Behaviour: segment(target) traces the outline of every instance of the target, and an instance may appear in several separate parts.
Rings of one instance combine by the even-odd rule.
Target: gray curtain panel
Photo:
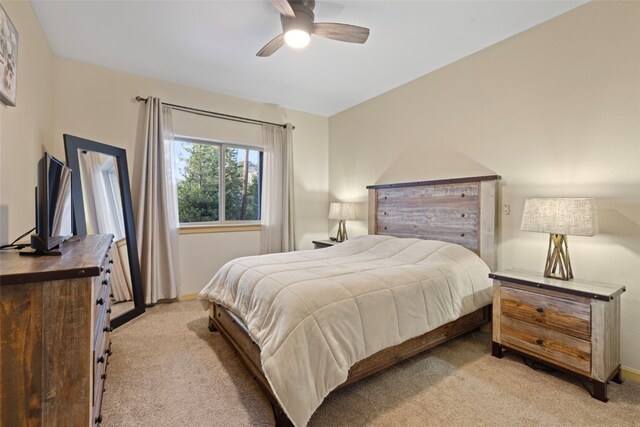
[[[293,160],[292,125],[288,124],[284,127],[265,124],[263,128],[264,161],[263,184],[261,202],[262,209],[261,214],[261,254],[291,251],[295,250],[293,203]]]
[[[146,304],[152,304],[162,299],[172,299],[179,296],[179,289],[178,220],[176,192],[172,168],[172,155],[171,142],[173,138],[171,108],[163,106],[159,98],[148,97],[146,108],[143,158],[141,162],[142,171],[138,199],[136,217],[136,233],[139,251],[140,265]]]

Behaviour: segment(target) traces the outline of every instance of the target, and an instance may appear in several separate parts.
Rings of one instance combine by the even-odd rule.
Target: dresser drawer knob
[[[109,264],[113,264],[113,259],[110,259],[109,262]]]
[[[105,358],[104,355],[102,355],[97,359],[97,363],[103,363],[105,362]]]
[[[106,285],[105,286],[109,283],[108,282],[106,279],[102,281],[102,285]]]
[[[536,339],[536,344],[541,345],[543,344],[543,340],[541,339]]]
[[[100,378],[103,380],[105,380],[107,376],[107,375],[106,373],[102,373]]]
[[[97,417],[95,417],[95,423],[98,424],[102,423],[102,416],[100,415]]]
[[[112,355],[112,351],[109,347],[106,351],[106,355],[107,353],[110,357]]]
[[[113,327],[107,326],[102,330],[105,332],[111,332],[113,331]]]
[[[109,267],[106,271],[106,274],[110,274],[111,271]]]
[[[109,307],[106,311],[106,313],[110,314],[112,311],[111,307],[110,309]]]
[[[465,213],[462,213],[461,216],[462,217],[464,218],[465,217]]]
[[[537,307],[536,310],[538,313],[543,313],[543,308],[541,307]]]
[[[99,298],[96,302],[97,305],[102,305],[104,304],[104,300],[103,298]]]

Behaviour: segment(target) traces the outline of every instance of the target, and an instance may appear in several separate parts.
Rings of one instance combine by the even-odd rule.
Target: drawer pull
[[[110,274],[110,269],[109,267],[106,271],[106,274]]]
[[[107,376],[106,373],[102,373],[100,378],[103,380],[105,380]]]
[[[105,286],[109,283],[108,282],[106,279],[102,281],[102,285],[106,285]]]
[[[97,363],[103,363],[105,362],[105,358],[103,354],[102,356],[101,356],[97,359]]]
[[[109,264],[113,264],[113,259],[110,259],[109,262]]]
[[[108,309],[107,307],[106,313],[110,314],[112,311],[113,310],[109,307]]]
[[[106,351],[106,355],[107,353],[110,357],[112,355],[112,351],[109,347]]]
[[[536,339],[536,344],[541,345],[543,344],[543,340],[541,339]]]
[[[97,417],[95,417],[95,423],[98,424],[102,423],[102,416],[100,415]]]
[[[543,308],[541,307],[537,307],[536,310],[538,313],[543,313]]]
[[[462,217],[464,218],[465,217],[465,213],[462,213],[461,216]]]
[[[106,327],[102,330],[105,332],[112,332],[113,330],[113,328],[109,326]]]
[[[103,298],[99,298],[96,302],[97,305],[102,305],[104,304],[104,300]]]

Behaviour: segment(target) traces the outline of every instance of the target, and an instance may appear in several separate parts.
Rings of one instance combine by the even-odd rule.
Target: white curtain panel
[[[84,198],[87,227],[91,227],[96,234],[109,233],[114,235],[114,239],[118,240],[125,236],[121,198],[117,177],[112,180],[109,174],[117,174],[114,158],[103,154],[90,151],[82,154],[80,164],[83,189],[92,194]]]
[[[125,235],[120,191],[117,179],[110,179],[110,173],[117,174],[114,158],[97,152],[88,151],[82,153],[79,161],[82,184],[86,224],[88,234],[113,234],[115,241],[122,239]],[[111,268],[111,287],[113,291],[113,298],[114,302],[128,301],[132,299],[132,292],[128,283],[125,279],[125,272],[119,256],[113,253],[113,264]]]
[[[290,123],[284,127],[265,124],[263,128],[263,139],[264,149],[263,181],[261,203],[261,254],[269,253],[286,252],[295,250],[293,203],[293,158],[292,127]]]
[[[132,294],[131,287],[127,278],[127,274],[124,270],[124,266],[118,250],[115,246],[111,251],[113,263],[111,267],[111,274],[110,278],[113,297],[114,302],[132,301]]]
[[[162,299],[173,299],[179,295],[178,218],[176,191],[172,168],[172,155],[171,144],[173,136],[171,108],[163,106],[159,98],[149,97],[146,104],[146,114],[144,130],[144,153],[140,163],[142,172],[138,198],[136,217],[136,233],[139,251],[141,272],[146,304],[153,304]]]

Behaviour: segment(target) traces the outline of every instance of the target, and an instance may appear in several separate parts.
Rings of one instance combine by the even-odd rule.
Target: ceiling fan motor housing
[[[315,14],[314,16],[313,9],[315,5],[315,0],[308,0],[304,1],[290,1],[291,7],[295,13],[295,17],[292,17],[281,15],[281,21],[284,34],[291,30],[301,30],[310,35],[313,33]]]

